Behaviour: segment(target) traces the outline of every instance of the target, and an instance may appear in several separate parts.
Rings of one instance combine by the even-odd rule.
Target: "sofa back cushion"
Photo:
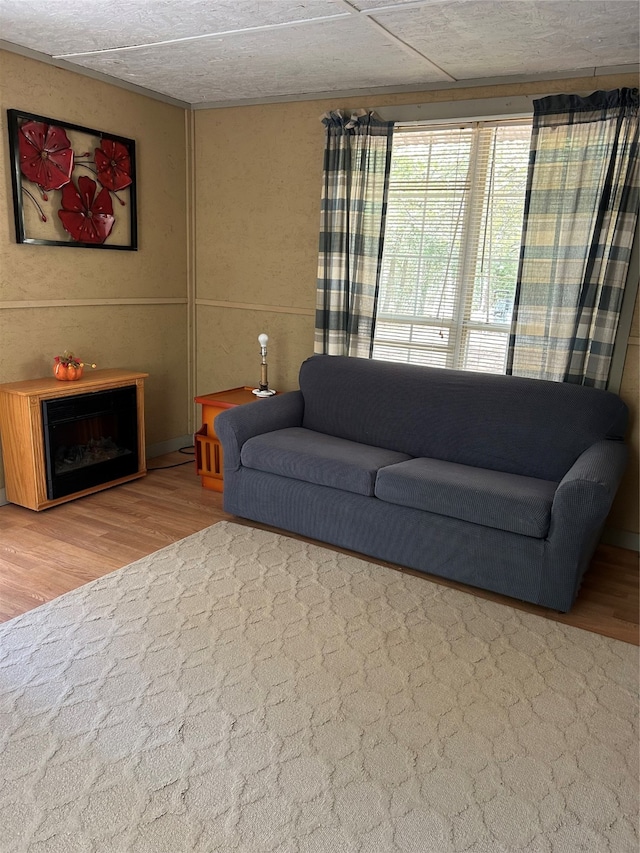
[[[628,409],[615,393],[566,383],[401,364],[358,358],[318,355],[306,360],[301,367],[299,381],[304,400],[304,428],[408,454],[414,457],[427,457],[500,471],[559,481],[582,452],[593,443],[604,438],[623,439]]]

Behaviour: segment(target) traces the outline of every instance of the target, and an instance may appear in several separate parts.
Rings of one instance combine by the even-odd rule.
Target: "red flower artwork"
[[[74,165],[74,155],[68,138],[63,128],[41,122],[29,121],[20,126],[19,142],[20,170],[26,178],[41,187],[43,191],[58,190],[69,183]]]
[[[62,209],[57,212],[65,229],[76,241],[91,244],[102,244],[110,234],[114,223],[113,208],[109,191],[103,187],[96,196],[97,183],[92,179],[82,175],[78,179],[78,188],[71,182],[62,189]]]
[[[132,184],[130,156],[126,146],[119,142],[108,139],[102,139],[100,148],[95,148],[95,157],[98,179],[102,185],[112,191],[119,191]]]

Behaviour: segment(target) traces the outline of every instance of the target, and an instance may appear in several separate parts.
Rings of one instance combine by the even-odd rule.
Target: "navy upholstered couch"
[[[598,540],[626,463],[624,439],[627,406],[613,393],[575,385],[496,375],[409,366],[357,358],[314,356],[301,364],[299,390],[222,412],[215,421],[224,452],[224,509],[230,513],[409,567],[563,611],[570,609]]]

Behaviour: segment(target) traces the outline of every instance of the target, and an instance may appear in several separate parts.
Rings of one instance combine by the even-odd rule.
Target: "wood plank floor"
[[[178,452],[151,461],[149,476],[38,513],[13,505],[0,506],[0,622],[8,620],[95,578],[110,572],[223,519],[246,523],[225,513],[222,508],[222,496],[202,488],[190,459]],[[568,615],[428,576],[431,580],[561,622],[639,645],[639,558],[636,552],[601,544],[585,579],[578,600]]]

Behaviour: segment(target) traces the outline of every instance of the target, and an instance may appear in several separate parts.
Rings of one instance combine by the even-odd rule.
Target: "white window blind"
[[[531,119],[499,122],[475,122],[444,126],[395,127],[387,216],[373,357],[386,360],[490,372],[504,372],[519,256],[531,129]]]

